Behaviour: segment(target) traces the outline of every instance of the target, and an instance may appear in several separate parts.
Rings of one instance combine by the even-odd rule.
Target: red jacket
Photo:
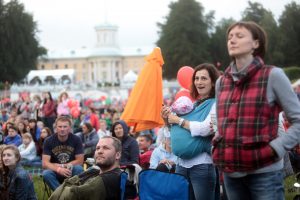
[[[56,105],[55,101],[51,100],[53,101],[48,101],[43,105],[42,110],[44,117],[55,117],[56,115]]]
[[[140,166],[144,169],[148,169],[150,165],[150,159],[153,151],[151,150],[149,150],[145,152],[141,154],[140,153],[139,160]]]

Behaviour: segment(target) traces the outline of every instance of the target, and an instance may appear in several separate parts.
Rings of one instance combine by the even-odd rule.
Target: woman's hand
[[[161,117],[165,120],[167,120],[168,117],[171,112],[171,111],[170,107],[164,105],[162,108],[161,113]]]
[[[160,163],[172,165],[175,164],[174,162],[167,159],[164,159],[159,162]]]
[[[178,124],[180,120],[180,118],[179,117],[173,114],[169,114],[168,117],[168,123],[171,124]]]

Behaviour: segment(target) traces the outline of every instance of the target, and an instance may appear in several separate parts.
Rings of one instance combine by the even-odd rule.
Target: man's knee
[[[56,176],[54,171],[50,170],[44,170],[42,174],[44,179],[45,179]]]

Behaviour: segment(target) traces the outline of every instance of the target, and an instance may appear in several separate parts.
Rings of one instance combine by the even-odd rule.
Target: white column
[[[115,71],[116,73],[115,65],[115,61],[113,60],[110,61],[111,65],[111,83],[112,83],[116,82]]]

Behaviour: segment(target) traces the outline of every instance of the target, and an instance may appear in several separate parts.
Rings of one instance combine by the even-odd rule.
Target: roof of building
[[[154,47],[149,46],[145,46],[143,47],[123,47],[125,48],[109,47],[91,48],[91,49],[83,47],[83,48],[64,50],[56,51],[58,50],[50,51],[49,51],[47,56],[44,56],[44,58],[53,59],[67,59],[86,58],[98,56],[121,56],[119,57],[126,56],[145,56],[151,53]]]

